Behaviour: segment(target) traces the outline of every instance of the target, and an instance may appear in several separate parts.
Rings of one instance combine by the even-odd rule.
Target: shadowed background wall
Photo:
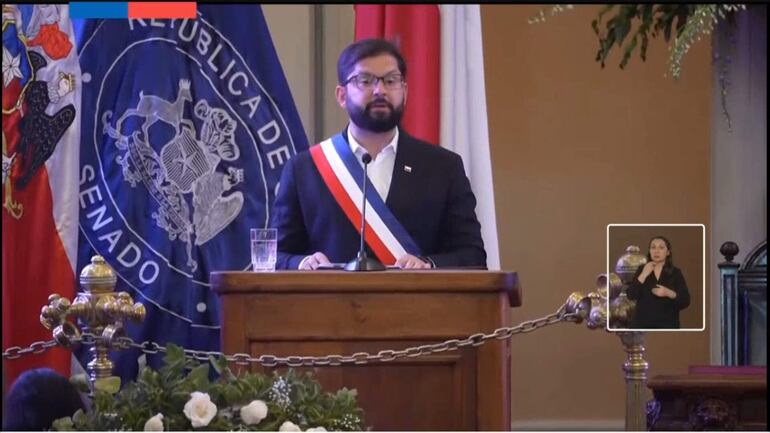
[[[518,271],[524,288],[524,306],[513,311],[514,323],[552,312],[572,290],[592,290],[596,275],[604,271],[606,223],[702,223],[709,227],[709,151],[711,96],[710,46],[707,40],[693,47],[685,59],[680,81],[665,77],[667,48],[661,39],[651,40],[646,63],[634,56],[625,71],[618,68],[620,57],[614,53],[603,70],[594,59],[599,44],[590,24],[600,7],[583,5],[538,25],[527,25],[527,19],[537,13],[540,7],[483,5],[482,16],[490,138],[502,268]],[[626,359],[618,338],[602,331],[588,331],[582,326],[562,325],[513,339],[512,365],[512,416],[514,427],[539,428],[541,420],[553,420],[542,427],[566,428],[575,420],[594,420],[596,428],[623,426],[624,385],[621,364]],[[651,375],[685,372],[688,365],[709,363],[708,334],[702,333],[658,333],[648,337],[647,354]]]
[[[709,176],[712,82],[709,41],[701,41],[686,56],[680,81],[665,77],[667,48],[661,39],[651,40],[646,63],[635,56],[623,72],[617,66],[621,58],[614,53],[603,70],[594,59],[599,44],[590,25],[600,6],[579,6],[542,24],[530,25],[526,21],[541,9],[535,5],[481,5],[490,138],[502,269],[518,271],[524,290],[522,307],[512,310],[514,324],[553,312],[572,290],[592,291],[596,276],[605,271],[607,223],[703,223],[709,231]],[[623,429],[624,383],[621,367],[626,357],[618,338],[604,331],[588,331],[584,325],[562,324],[512,339],[512,421],[515,429]],[[341,49],[353,39],[353,10],[351,5],[267,5],[264,12],[310,140],[316,142],[343,127],[348,119],[333,100],[335,63]],[[651,374],[685,373],[688,365],[709,363],[709,340],[707,332],[663,333],[648,336],[647,358]]]

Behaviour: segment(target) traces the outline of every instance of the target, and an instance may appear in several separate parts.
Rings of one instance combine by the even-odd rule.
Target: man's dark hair
[[[68,379],[49,368],[39,368],[24,372],[13,384],[6,398],[2,426],[3,430],[26,431],[39,431],[51,429],[53,421],[62,417],[71,416],[79,409],[86,409],[77,389]]]
[[[404,79],[406,79],[407,71],[406,62],[395,45],[387,40],[370,38],[371,39],[363,39],[350,45],[343,50],[338,60],[337,67],[338,81],[340,85],[344,85],[345,82],[357,63],[363,59],[374,57],[384,54],[392,55],[397,61],[399,70]]]

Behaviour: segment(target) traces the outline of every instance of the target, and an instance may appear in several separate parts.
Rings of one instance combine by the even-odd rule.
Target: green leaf
[[[237,388],[233,387],[226,387],[223,391],[223,395],[225,402],[229,405],[234,405],[240,403],[249,403],[244,401],[245,399],[243,393],[238,390]]]
[[[660,26],[663,30],[664,34],[664,40],[669,43],[671,36],[671,32],[673,21],[675,11],[672,10],[666,13],[662,19],[661,18]]]
[[[73,429],[86,430],[89,422],[89,418],[86,414],[82,409],[78,409],[72,417],[71,417],[74,425]]]
[[[621,46],[623,41],[628,33],[630,29],[630,24],[624,23],[619,23],[614,29],[614,38],[619,48]]]
[[[166,354],[164,357],[164,364],[171,364],[176,363],[184,360],[184,352],[182,348],[170,342],[166,347]]]
[[[110,377],[96,379],[94,383],[94,389],[105,392],[109,394],[116,394],[120,389],[121,381],[120,377],[114,376],[108,376]]]
[[[602,17],[613,8],[614,8],[615,5],[611,4],[604,6],[598,13],[597,17],[595,21],[597,22],[601,22]]]
[[[71,417],[63,417],[53,421],[52,426],[53,430],[58,431],[74,431],[74,425],[73,421]]]
[[[634,35],[633,39],[631,41],[626,48],[624,52],[624,54],[620,64],[620,69],[624,69],[628,62],[631,56],[631,55],[637,44],[637,35]]]
[[[204,387],[207,388],[208,380],[209,368],[209,364],[201,364],[195,368],[189,373],[188,378],[192,381],[195,386],[196,390],[203,390]]]

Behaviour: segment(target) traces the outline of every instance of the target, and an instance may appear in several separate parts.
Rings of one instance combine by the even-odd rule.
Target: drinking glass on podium
[[[251,255],[252,267],[254,272],[270,272],[275,271],[277,248],[277,229],[273,228],[254,228],[250,230],[251,248]]]

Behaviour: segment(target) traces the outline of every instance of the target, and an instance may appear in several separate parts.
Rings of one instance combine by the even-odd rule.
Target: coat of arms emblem
[[[200,246],[214,237],[239,215],[245,199],[240,191],[232,191],[233,187],[244,181],[244,170],[225,166],[226,163],[236,161],[241,154],[235,139],[236,121],[223,109],[210,106],[206,99],[196,100],[193,112],[201,126],[199,132],[193,119],[185,118],[185,104],[193,102],[189,80],[181,79],[178,83],[176,98],[172,100],[140,91],[137,106],[125,110],[113,125],[113,111],[105,111],[102,116],[102,131],[114,140],[114,145],[121,151],[115,160],[121,166],[124,180],[133,187],[143,185],[158,205],[157,211],[152,214],[156,224],[167,232],[169,239],[183,241],[186,246],[188,268],[193,272],[198,268],[192,252],[193,245]],[[161,151],[156,152],[153,126],[159,122],[170,128],[172,138],[159,146]],[[135,117],[142,119],[142,123],[128,120]]]

